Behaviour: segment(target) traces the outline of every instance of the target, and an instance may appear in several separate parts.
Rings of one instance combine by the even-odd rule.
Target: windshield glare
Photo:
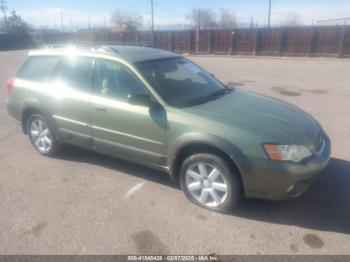
[[[188,106],[192,104],[205,102],[210,95],[217,93],[226,89],[222,84],[213,77],[198,66],[184,58],[170,58],[172,59],[167,59],[143,62],[137,64],[137,67],[145,78],[158,92],[168,103],[174,106]]]

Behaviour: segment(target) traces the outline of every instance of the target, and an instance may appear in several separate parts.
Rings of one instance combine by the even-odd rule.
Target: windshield
[[[217,80],[198,66],[184,58],[173,58],[167,59],[142,62],[136,65],[139,70],[146,79],[170,105],[179,107],[188,106],[205,102],[216,98],[226,93],[228,89]]]

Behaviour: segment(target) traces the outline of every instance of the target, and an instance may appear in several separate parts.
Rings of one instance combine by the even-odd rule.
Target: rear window
[[[39,82],[45,82],[49,81],[52,75],[54,69],[58,63],[59,59],[59,57],[47,56],[37,56],[33,57],[30,57],[24,64],[16,76],[22,79],[27,80]]]

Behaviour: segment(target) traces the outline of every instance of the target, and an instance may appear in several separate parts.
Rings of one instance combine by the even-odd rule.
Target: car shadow
[[[321,173],[316,181],[305,194],[298,198],[287,201],[272,201],[252,199],[244,199],[243,202],[237,210],[233,211],[231,215],[254,220],[277,224],[293,225],[316,230],[327,231],[350,234],[350,162],[336,158],[332,158],[326,169]],[[153,169],[100,154],[83,150],[81,149],[67,146],[61,153],[56,156],[57,158],[69,161],[83,162],[104,167],[121,172],[127,175],[135,176],[168,186],[174,189],[179,189],[178,185],[172,181],[168,175],[162,172]]]

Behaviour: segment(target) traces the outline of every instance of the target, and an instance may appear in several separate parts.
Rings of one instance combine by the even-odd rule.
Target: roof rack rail
[[[118,50],[117,50],[114,48],[110,46],[102,45],[96,45],[98,46],[93,46],[91,49],[98,51],[101,50],[108,52],[119,53]]]
[[[110,46],[102,45],[85,45],[67,44],[45,44],[40,47],[43,49],[56,49],[61,48],[59,49],[68,48],[74,48],[83,50],[100,51],[115,53],[119,53],[118,50]]]
[[[67,47],[72,45],[64,44],[45,44],[39,47],[41,48],[45,49],[43,48],[51,49],[58,48],[62,48]]]

